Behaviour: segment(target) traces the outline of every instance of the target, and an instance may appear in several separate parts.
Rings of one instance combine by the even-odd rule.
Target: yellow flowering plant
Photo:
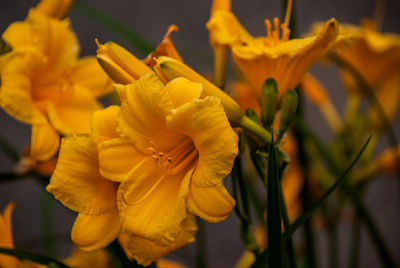
[[[400,158],[394,123],[399,101],[400,39],[396,34],[381,34],[370,20],[359,27],[345,24],[333,18],[313,26],[310,34],[299,38],[296,32],[293,0],[284,1],[285,10],[283,18],[265,19],[266,36],[253,36],[239,21],[234,12],[236,3],[229,0],[212,0],[208,22],[202,27],[207,31],[214,58],[213,81],[195,63],[196,56],[179,41],[174,44],[171,33],[179,31],[177,25],[157,25],[167,31],[158,46],[154,46],[117,19],[78,0],[40,0],[23,21],[10,23],[3,32],[0,50],[0,107],[11,117],[32,127],[30,143],[21,153],[0,136],[0,150],[13,161],[5,173],[0,172],[0,202],[8,202],[0,216],[0,267],[194,267],[297,267],[302,263],[307,267],[315,267],[322,257],[316,254],[314,240],[315,233],[326,232],[329,249],[328,259],[330,267],[343,266],[337,241],[338,223],[353,225],[350,264],[357,267],[361,223],[384,267],[395,267],[397,259],[363,200],[371,182],[381,175],[400,175]],[[12,235],[11,216],[15,205],[2,190],[5,181],[17,182],[42,189],[40,204],[41,246],[34,250]],[[120,40],[103,42],[101,34],[92,40],[96,55],[79,58],[78,36],[71,30],[70,10],[111,29],[136,49],[135,53]],[[334,64],[344,80],[347,106],[341,111],[330,90],[336,85],[327,82],[309,68],[320,59]],[[230,224],[234,227],[224,229],[224,250],[230,253],[230,262],[221,255],[222,264],[215,257],[218,253],[210,254],[219,236],[213,228],[224,228]],[[74,213],[61,221],[69,233],[57,234],[58,212],[51,206],[57,201]],[[61,239],[73,242],[72,255],[58,253]],[[390,137],[390,148],[380,151],[379,145],[384,134]],[[309,119],[305,114],[310,103],[316,107]],[[304,227],[303,239],[293,235],[300,227]],[[371,102],[366,110],[362,103],[364,96]],[[326,121],[316,129],[310,126],[319,124],[319,115]],[[178,25],[184,34],[190,25]],[[321,129],[331,132],[320,139]],[[242,245],[240,249],[234,247],[237,239]],[[169,254],[177,262],[164,259]]]

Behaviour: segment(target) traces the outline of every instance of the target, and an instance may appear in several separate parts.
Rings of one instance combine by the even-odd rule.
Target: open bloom
[[[111,81],[97,63],[95,57],[89,57],[78,59],[79,46],[68,20],[60,20],[49,17],[36,10],[32,9],[24,22],[16,22],[10,25],[1,37],[12,47],[12,51],[4,56],[8,59],[1,62],[0,72],[1,78],[0,105],[8,114],[21,121],[32,125],[31,156],[38,160],[45,160],[54,155],[58,148],[60,134],[65,135],[89,132],[90,128],[90,117],[92,112],[101,107],[96,98],[105,94],[111,89]]]
[[[92,120],[92,136],[71,137],[64,139],[56,169],[47,190],[67,206],[79,213],[72,232],[72,238],[79,247],[89,250],[103,247],[114,239],[122,226],[122,231],[128,235],[127,247],[137,261],[143,264],[147,264],[194,240],[196,227],[193,215],[197,215],[208,221],[215,222],[223,220],[228,216],[235,203],[225,188],[222,180],[231,170],[237,151],[237,136],[230,126],[219,99],[215,97],[207,97],[201,100],[202,85],[183,78],[174,79],[164,86],[154,73],[148,73],[132,84],[118,86],[117,90],[121,99],[121,108],[114,106],[94,113]],[[108,230],[104,236],[104,230]]]
[[[350,43],[348,38],[341,38],[334,50],[346,61],[354,67],[360,74],[374,91],[381,105],[387,116],[391,119],[394,117],[400,102],[400,36],[395,34],[383,33],[378,32],[370,21],[366,20],[362,26],[358,26],[346,24],[341,24],[339,30],[339,34],[344,37],[349,36],[351,37]],[[342,75],[348,90],[352,93],[360,94],[360,89],[353,77],[348,71],[343,70]],[[378,115],[372,107],[371,118],[375,126],[379,126],[379,113]],[[317,24],[314,28],[314,31],[318,31],[321,26]]]
[[[322,30],[315,36],[305,38],[289,40],[290,31],[285,23],[279,25],[279,19],[275,18],[273,22],[275,28],[273,31],[270,20],[265,20],[267,31],[267,37],[252,37],[241,24],[235,16],[229,9],[230,5],[220,3],[219,5],[214,5],[210,19],[206,25],[210,33],[210,41],[214,49],[223,46],[229,47],[232,53],[233,60],[251,87],[251,95],[258,100],[260,99],[261,89],[264,82],[267,78],[273,78],[277,81],[279,93],[279,98],[281,98],[287,89],[294,89],[298,84],[304,74],[314,61],[318,59],[330,46],[337,36],[338,26],[336,20],[332,19],[327,22]],[[281,40],[279,28],[282,28]],[[230,2],[228,1],[213,1],[216,2]]]

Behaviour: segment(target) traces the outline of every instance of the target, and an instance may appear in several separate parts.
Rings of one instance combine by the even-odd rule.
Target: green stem
[[[196,256],[196,268],[203,268],[207,267],[207,248],[206,244],[207,240],[206,239],[206,228],[205,224],[201,219],[197,218],[196,220],[197,222],[198,230],[196,234],[197,247]]]
[[[240,126],[244,129],[250,132],[256,136],[259,140],[265,144],[270,144],[271,142],[272,137],[271,133],[255,122],[246,116],[244,115],[241,119],[239,123],[239,127]]]
[[[355,211],[355,217],[353,221],[351,242],[350,259],[349,264],[349,268],[357,268],[359,265],[359,251],[360,247],[361,231],[361,223],[359,215]]]
[[[240,221],[240,232],[242,240],[247,250],[252,251],[256,254],[258,253],[258,249],[256,241],[253,232],[251,224],[250,208],[248,195],[247,188],[243,175],[241,165],[241,161],[240,157],[237,157],[234,162],[233,170],[232,171],[232,175],[233,185],[237,182],[239,186],[240,195],[240,199],[242,206],[242,212],[240,212],[239,205],[239,200],[237,196],[237,191],[235,188],[236,194],[236,205],[237,211],[240,215],[239,219]]]
[[[53,199],[51,195],[47,191],[43,189],[41,196],[40,202],[41,210],[41,226],[42,244],[45,249],[47,254],[51,257],[55,258],[57,256],[56,249],[56,242],[53,235],[54,233],[53,210],[52,205]]]
[[[19,259],[28,260],[41,264],[52,267],[55,265],[60,268],[68,268],[70,267],[57,260],[44,255],[30,252],[23,250],[7,248],[0,247],[0,258],[2,253],[3,254],[4,254],[13,256]]]
[[[297,267],[293,242],[292,237],[290,237],[285,243],[290,268],[295,268]],[[286,203],[283,194],[281,186],[280,189],[279,193],[280,197],[281,211],[285,230],[290,227],[290,222],[287,211]]]
[[[327,226],[329,245],[329,267],[332,268],[337,268],[338,266],[338,250],[337,231],[337,225],[335,220],[334,219],[330,219],[329,221],[328,219],[328,226]]]

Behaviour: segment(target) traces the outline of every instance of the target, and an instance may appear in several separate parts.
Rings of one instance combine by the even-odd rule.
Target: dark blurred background
[[[181,31],[172,35],[173,41],[186,62],[201,73],[212,73],[212,51],[208,42],[208,33],[205,26],[208,19],[211,1],[181,0],[151,0],[147,1],[141,0],[131,1],[81,0],[82,3],[88,4],[116,18],[142,37],[155,47],[162,38],[169,24],[176,24]],[[4,208],[8,202],[14,201],[17,205],[13,218],[13,230],[16,247],[34,251],[44,252],[40,236],[42,232],[41,221],[41,205],[48,196],[43,193],[43,188],[37,181],[28,178],[23,180],[0,182],[0,211]],[[400,194],[398,184],[393,176],[379,178],[371,183],[365,196],[365,200],[396,261],[400,266]],[[358,24],[363,17],[372,17],[375,1],[371,0],[299,0],[294,3],[297,32],[300,35],[306,33],[313,22],[326,20],[333,17],[342,22]],[[239,235],[239,226],[234,212],[225,222],[214,224],[206,224],[208,267],[233,267],[244,250]],[[248,31],[254,35],[265,35],[264,18],[282,17],[283,9],[282,1],[252,0],[240,1],[232,0],[233,11]],[[70,15],[72,26],[78,37],[81,45],[81,55],[94,55],[96,50],[94,39],[98,38],[100,42],[112,40],[124,46],[141,58],[145,56],[116,34],[73,9]],[[75,215],[56,201],[50,202],[54,215],[54,235],[58,242],[57,252],[59,256],[69,256],[72,246],[69,236]],[[30,141],[30,127],[15,120],[0,110],[0,135],[21,152]],[[310,70],[324,83],[338,110],[342,111],[344,107],[344,90],[336,68],[316,63]],[[38,2],[34,0],[0,0],[0,32],[3,32],[10,23],[24,20],[29,8]],[[384,32],[400,33],[400,0],[387,0],[383,28]],[[361,240],[360,267],[382,267],[368,235],[363,230]],[[350,221],[339,224],[339,259],[340,267],[346,266],[350,250],[351,228]],[[306,116],[309,123],[323,140],[328,141],[330,137],[328,127],[317,110],[312,104],[306,102]],[[323,230],[317,230],[318,267],[328,267],[327,246],[327,233]],[[196,246],[192,244],[172,254],[169,258],[180,261],[189,267],[193,267]],[[10,171],[13,163],[0,151],[0,172]],[[400,120],[398,112],[394,124],[397,137],[400,138]],[[385,140],[379,144],[380,151],[388,145]],[[301,239],[300,232],[296,235]]]

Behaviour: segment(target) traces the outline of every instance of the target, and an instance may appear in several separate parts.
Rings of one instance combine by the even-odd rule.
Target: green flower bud
[[[274,120],[275,116],[278,96],[277,83],[275,79],[271,78],[268,78],[264,83],[261,90],[261,97],[260,101],[261,111],[261,119],[265,128],[269,129],[270,128]]]
[[[281,108],[281,119],[279,129],[278,140],[279,140],[289,127],[290,124],[295,115],[297,109],[298,101],[298,95],[296,91],[290,89],[285,92],[285,93],[283,97]]]

